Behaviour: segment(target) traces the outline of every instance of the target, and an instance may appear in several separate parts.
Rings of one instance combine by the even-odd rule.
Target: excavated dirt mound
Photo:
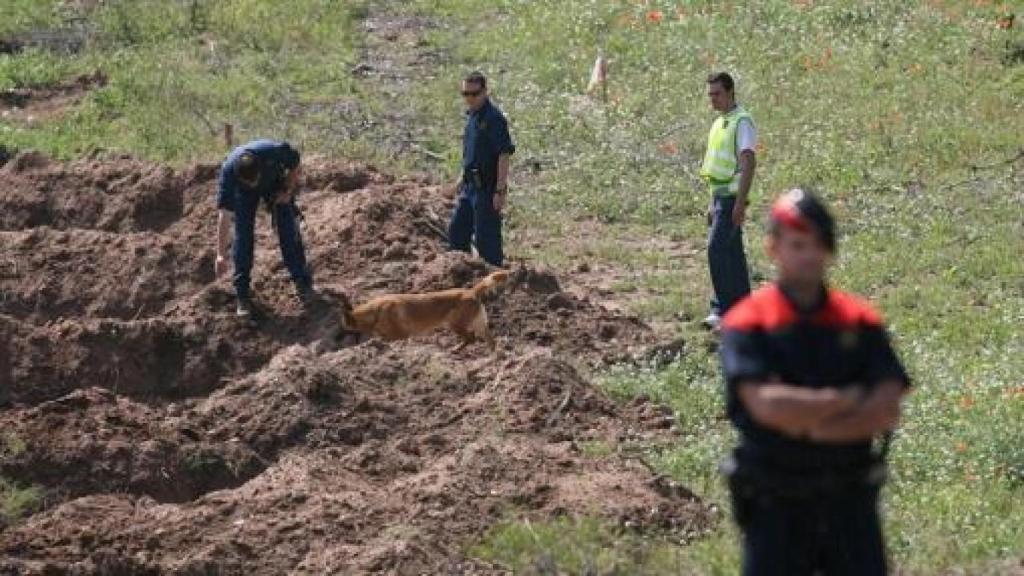
[[[186,428],[172,426],[161,413],[102,388],[92,388],[74,392],[59,399],[46,402],[30,409],[9,411],[0,418],[4,431],[24,440],[25,448],[4,460],[0,473],[57,489],[55,496],[61,498],[78,495],[116,491],[146,494],[159,500],[172,501],[190,500],[210,490],[237,485],[264,468],[259,457],[246,446],[235,443],[207,443]]]
[[[0,304],[0,312],[19,318],[42,320],[76,316],[83,313],[90,317],[129,319],[152,316],[162,310],[167,303],[199,290],[213,280],[212,261],[205,255],[197,259],[191,246],[179,244],[171,238],[151,233],[116,234],[91,230],[56,230],[48,228],[37,228],[27,232],[0,232],[0,251],[5,264],[0,287],[6,297]],[[117,267],[107,265],[116,261]]]
[[[254,323],[235,319],[230,286],[212,274],[217,166],[203,165],[178,171],[125,158],[87,159],[65,165],[31,153],[16,156],[0,173],[0,430],[0,476],[40,488],[45,496],[29,518],[0,520],[0,574],[150,574],[501,573],[466,556],[465,550],[491,526],[511,516],[543,521],[562,515],[593,515],[633,530],[651,530],[685,540],[703,532],[715,518],[695,496],[617,451],[603,457],[584,454],[583,443],[672,442],[672,412],[639,399],[626,405],[610,400],[588,380],[594,366],[648,356],[663,346],[644,323],[563,291],[552,272],[514,264],[509,284],[485,301],[500,351],[493,356],[481,345],[454,353],[455,337],[443,332],[395,344],[371,340],[358,343],[340,329],[337,311],[341,293],[357,302],[386,292],[412,292],[471,285],[490,271],[478,258],[444,251],[445,220],[453,199],[424,180],[396,181],[364,166],[318,161],[310,163],[303,196],[305,242],[322,299],[308,312],[296,302],[265,217],[259,221],[254,288],[260,314]]]

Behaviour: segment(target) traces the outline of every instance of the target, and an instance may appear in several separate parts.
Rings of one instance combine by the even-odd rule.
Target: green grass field
[[[738,80],[739,98],[758,121],[761,142],[748,246],[757,278],[771,276],[757,238],[766,201],[789,186],[810,183],[822,190],[840,219],[841,236],[835,283],[871,297],[883,310],[916,383],[892,457],[895,477],[886,492],[887,539],[895,562],[906,573],[999,573],[1024,556],[1024,161],[1024,3],[988,1],[781,1],[412,0],[405,2],[307,0],[285,3],[262,0],[115,0],[83,13],[58,2],[8,0],[0,6],[0,37],[55,26],[84,15],[91,35],[84,50],[69,56],[36,49],[0,57],[0,89],[39,85],[102,69],[111,80],[63,117],[28,126],[0,120],[0,145],[38,148],[65,158],[104,148],[177,163],[222,155],[219,126],[232,121],[240,139],[263,134],[289,138],[308,150],[366,158],[398,170],[424,167],[446,178],[455,172],[461,121],[457,82],[462,73],[478,67],[492,76],[495,96],[510,118],[517,143],[508,239],[513,255],[568,270],[582,259],[613,265],[629,274],[617,287],[645,295],[631,300],[636,313],[663,323],[679,312],[697,319],[706,305],[708,283],[702,257],[704,192],[693,179],[711,117],[703,79],[711,69],[729,69]],[[736,573],[736,533],[728,521],[688,546],[627,534],[588,518],[539,526],[510,518],[471,550],[526,573]],[[647,394],[674,407],[683,436],[677,446],[650,447],[649,460],[708,500],[727,506],[714,466],[733,439],[724,419],[717,359],[692,321],[677,327],[689,344],[683,359],[662,370],[613,369],[602,380],[618,397]],[[433,50],[445,55],[395,96],[349,73],[364,58],[361,19],[369,14],[426,17],[421,46],[395,46],[395,50]],[[421,132],[419,145],[431,154],[413,159],[381,149],[354,122],[385,121],[392,107],[409,111]],[[597,53],[611,60],[607,99],[582,93]],[[693,248],[684,256],[672,252],[670,240]]]

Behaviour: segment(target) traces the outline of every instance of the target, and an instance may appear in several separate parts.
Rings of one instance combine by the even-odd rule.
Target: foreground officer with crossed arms
[[[877,506],[879,491],[885,477],[884,459],[891,433],[898,423],[901,400],[909,389],[909,378],[891,346],[881,316],[861,299],[827,286],[825,276],[836,250],[833,217],[812,193],[796,188],[779,199],[771,210],[767,250],[777,269],[777,280],[738,303],[724,318],[720,352],[727,385],[727,414],[740,432],[740,443],[722,469],[728,476],[736,519],[743,533],[743,574],[748,576],[883,575],[887,570]]]

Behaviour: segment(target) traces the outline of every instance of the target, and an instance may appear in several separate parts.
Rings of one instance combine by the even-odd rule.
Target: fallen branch
[[[947,191],[962,186],[970,184],[976,184],[981,182],[983,178],[975,177],[964,180],[952,183],[947,184],[940,187],[939,189],[943,191]]]
[[[443,229],[440,225],[433,221],[429,219],[423,219],[421,221],[423,225],[428,231],[432,232],[438,236],[442,241],[448,242],[449,238],[446,230]]]
[[[971,174],[975,174],[981,171],[996,169],[1005,166],[1012,165],[1019,161],[1024,160],[1024,149],[1020,149],[1015,156],[988,164],[982,165],[969,165],[967,168]],[[966,185],[979,183],[984,180],[979,176],[971,176],[973,177],[941,186],[939,189],[944,191]]]
[[[1010,165],[1024,159],[1024,147],[1017,152],[1016,156],[989,164],[985,165],[969,165],[968,169],[974,172],[1001,167],[1001,166]]]
[[[409,142],[409,146],[414,150],[424,155],[437,160],[442,161],[448,160],[445,156],[439,153],[432,151],[421,145],[415,142]]]
[[[195,116],[203,122],[209,131],[212,136],[218,135],[219,131],[213,124],[205,115],[200,112],[198,108],[194,106],[190,106],[189,109]]]

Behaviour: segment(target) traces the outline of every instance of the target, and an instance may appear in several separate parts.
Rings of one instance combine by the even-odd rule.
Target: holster
[[[733,517],[738,526],[745,527],[752,518],[757,496],[753,483],[738,471],[735,460],[730,456],[720,464],[720,470],[726,478],[730,494]]]
[[[464,177],[465,181],[473,185],[477,191],[482,191],[484,187],[484,184],[480,170],[476,168],[467,168],[464,172]]]

